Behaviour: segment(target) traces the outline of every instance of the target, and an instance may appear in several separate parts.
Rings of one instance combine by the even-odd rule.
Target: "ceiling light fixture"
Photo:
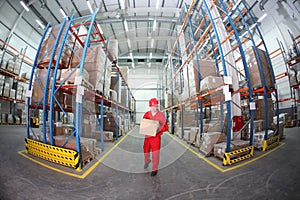
[[[151,48],[153,48],[154,44],[154,39],[152,37],[151,42]]]
[[[45,27],[37,18],[36,23],[43,29],[45,29]]]
[[[156,29],[156,18],[153,23],[153,31],[157,30]]]
[[[261,22],[267,15],[267,13],[264,13],[264,15],[260,17],[257,21],[257,23]]]
[[[157,0],[156,3],[156,8],[158,9],[159,8],[160,0]]]
[[[91,5],[89,1],[89,0],[86,1],[86,2],[91,13],[92,14],[93,14],[93,10]]]
[[[26,4],[22,1],[20,1],[20,3],[24,9],[28,12],[29,12],[29,9]]]
[[[124,20],[124,23],[125,31],[128,32],[128,27],[127,20]]]
[[[125,4],[124,0],[120,0],[120,5],[121,9],[125,9]]]
[[[63,18],[68,18],[68,17],[65,12],[64,12],[62,8],[60,8],[59,12],[60,10],[60,12],[63,16]]]
[[[135,68],[134,61],[132,61],[132,68],[134,69]]]
[[[129,49],[131,49],[131,43],[129,39],[127,39],[127,41]]]
[[[150,58],[149,57],[150,61],[152,58],[152,53],[151,51],[149,56]]]

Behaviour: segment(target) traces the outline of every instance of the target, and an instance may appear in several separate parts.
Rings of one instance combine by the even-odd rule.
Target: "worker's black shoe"
[[[148,168],[151,161],[149,163],[145,163],[144,165],[144,169],[147,169]]]
[[[156,171],[152,171],[151,174],[151,176],[156,176],[158,172],[157,169]]]

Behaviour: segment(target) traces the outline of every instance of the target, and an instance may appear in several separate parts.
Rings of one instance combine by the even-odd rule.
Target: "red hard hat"
[[[149,101],[149,107],[153,106],[157,106],[158,104],[158,100],[155,98],[151,98]]]

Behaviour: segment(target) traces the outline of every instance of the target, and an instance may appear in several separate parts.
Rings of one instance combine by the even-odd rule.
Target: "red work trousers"
[[[160,151],[161,138],[160,136],[156,136],[154,137],[146,137],[144,140],[144,159],[145,163],[150,163],[150,148],[152,151],[152,171],[154,171],[158,170],[159,161]]]

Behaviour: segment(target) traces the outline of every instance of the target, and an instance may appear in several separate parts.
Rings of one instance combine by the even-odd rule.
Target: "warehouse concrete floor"
[[[142,152],[143,138],[138,135],[138,128],[126,136],[124,140],[92,171],[83,179],[70,176],[51,170],[33,162],[16,153],[24,148],[25,126],[0,126],[1,147],[0,180],[0,200],[15,199],[23,199],[107,199],[214,199],[300,199],[300,184],[299,180],[300,168],[299,144],[300,140],[300,128],[285,129],[286,138],[283,142],[287,143],[275,151],[262,158],[243,166],[224,173],[213,167],[187,150],[181,145],[173,140],[165,133],[162,137],[162,146],[160,168],[157,177],[151,177],[148,171],[143,170],[143,156]],[[104,155],[108,149],[101,154]]]

